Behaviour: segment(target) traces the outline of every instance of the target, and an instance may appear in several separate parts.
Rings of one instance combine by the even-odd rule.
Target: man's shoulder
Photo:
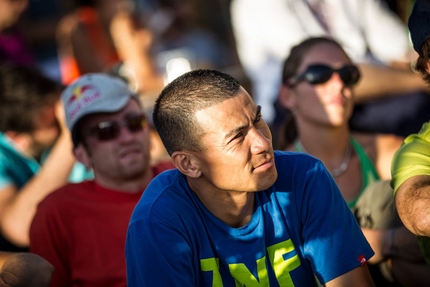
[[[185,187],[183,182],[186,181],[180,179],[185,177],[176,169],[169,169],[162,171],[156,175],[154,177],[146,188],[142,196],[142,199],[145,199],[145,202],[158,200],[161,197],[170,197],[165,195],[165,193],[169,193],[166,195],[173,195],[175,190],[181,190]],[[173,190],[173,192],[169,191]]]
[[[162,161],[155,164],[152,167],[153,172],[154,176],[155,176],[163,172],[164,171],[172,169],[175,169],[175,167],[172,162],[171,160],[165,160],[167,161]]]
[[[278,192],[289,190],[300,190],[305,187],[303,186],[311,177],[314,180],[319,180],[326,177],[323,171],[324,167],[321,161],[311,155],[302,152],[286,151],[275,151],[275,161],[278,177],[271,190]]]
[[[187,196],[187,184],[184,176],[176,169],[170,169],[172,170],[167,170],[155,176],[145,190],[136,207],[133,213],[134,214],[133,219],[144,218],[152,214],[161,210],[162,213],[175,210],[176,207],[180,208],[184,201],[183,199]]]
[[[68,183],[60,187],[49,194],[39,203],[39,208],[50,208],[52,207],[61,208],[65,205],[69,205],[73,201],[80,200],[80,195],[86,192],[90,189],[92,185],[92,181],[85,181],[77,183]]]
[[[276,150],[274,153],[275,159],[275,163],[278,170],[284,168],[303,168],[307,169],[311,167],[320,162],[320,160],[306,153],[291,151],[282,151]]]
[[[428,123],[424,123],[421,129],[418,134],[413,134],[409,136],[405,139],[405,144],[407,144],[413,142],[417,140],[421,140],[427,142],[429,145],[430,143],[430,122],[426,122]]]

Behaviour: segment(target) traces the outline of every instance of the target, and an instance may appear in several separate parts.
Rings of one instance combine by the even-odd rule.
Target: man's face
[[[149,127],[146,125],[142,125],[143,129],[134,130],[130,130],[127,124],[128,120],[135,118],[142,114],[141,109],[136,101],[131,99],[125,107],[121,111],[111,114],[95,114],[85,119],[81,125],[81,130],[84,134],[85,147],[85,151],[87,155],[88,163],[93,169],[97,180],[105,182],[112,181],[119,181],[137,178],[142,176],[149,169],[149,147],[150,143],[149,136]],[[95,130],[95,127],[113,123],[120,125],[119,132],[115,138],[107,139],[99,138],[97,132],[85,135],[86,131]],[[82,144],[77,148],[83,148]]]
[[[272,145],[272,137],[268,126],[261,116],[260,109],[254,102],[248,93],[242,88],[238,94],[234,97],[214,106],[196,112],[197,123],[203,128],[204,134],[201,140],[205,150],[195,154],[199,160],[203,177],[215,188],[227,191],[250,192],[259,191],[269,188],[277,178],[277,173],[274,162],[274,153]]]

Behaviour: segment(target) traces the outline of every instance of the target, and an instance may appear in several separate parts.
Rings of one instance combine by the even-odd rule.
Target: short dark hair
[[[241,87],[240,83],[233,77],[220,71],[205,69],[198,69],[184,74],[173,81],[163,89],[155,103],[153,115],[153,123],[166,149],[170,155],[175,151],[187,150],[196,152],[205,150],[199,139],[204,133],[203,128],[197,124],[195,117],[195,113],[200,110],[213,106],[237,95]]]
[[[13,131],[23,133],[30,133],[35,129],[34,124],[42,108],[54,103],[59,100],[62,87],[60,83],[53,80],[46,76],[36,68],[9,63],[3,63],[0,66],[0,132]]]

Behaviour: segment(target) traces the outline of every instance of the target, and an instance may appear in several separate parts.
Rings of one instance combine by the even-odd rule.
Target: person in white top
[[[391,94],[406,93],[425,90],[425,84],[419,76],[411,71],[410,62],[417,56],[413,51],[406,26],[395,13],[388,9],[384,2],[377,0],[272,0],[269,4],[262,0],[232,0],[230,7],[231,22],[236,43],[237,50],[240,61],[253,86],[253,95],[257,103],[262,106],[263,115],[269,123],[275,119],[275,112],[273,104],[277,96],[281,81],[280,76],[283,62],[293,46],[310,37],[328,36],[333,38],[340,43],[353,61],[358,64],[363,77],[356,87],[356,102],[361,103]]]

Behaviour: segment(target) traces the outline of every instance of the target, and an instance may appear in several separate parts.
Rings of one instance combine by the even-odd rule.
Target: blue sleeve
[[[127,284],[129,287],[158,286],[197,286],[193,280],[199,267],[189,266],[193,261],[192,257],[196,256],[182,235],[180,230],[176,227],[159,220],[154,220],[153,218],[149,221],[139,220],[131,223],[128,229],[125,250],[127,269]]]
[[[317,161],[314,167],[307,172],[306,179],[304,183],[304,193],[298,204],[302,205],[303,214],[301,215],[303,223],[304,251],[305,256],[313,263],[314,269],[317,276],[321,283],[325,283],[355,268],[360,266],[371,257],[374,253],[363,234],[347,204],[333,179],[321,162]]]
[[[0,161],[0,189],[2,189],[6,187],[6,186],[13,185],[13,182],[11,178],[7,175],[7,171],[6,167],[4,163],[4,161]]]

